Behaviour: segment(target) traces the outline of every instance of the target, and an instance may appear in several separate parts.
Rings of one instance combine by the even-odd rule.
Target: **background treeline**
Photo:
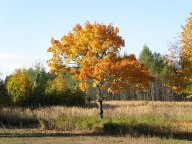
[[[121,91],[116,94],[112,94],[108,93],[105,94],[108,100],[142,100],[161,101],[181,101],[188,100],[185,95],[181,94],[180,95],[173,92],[171,88],[170,88],[165,84],[173,82],[172,81],[170,77],[173,73],[174,75],[174,70],[168,65],[167,60],[167,56],[163,55],[159,54],[161,53],[152,52],[145,44],[142,51],[140,54],[139,58],[139,62],[145,65],[149,72],[154,78],[154,81],[151,82],[149,87],[147,90],[143,91],[136,92],[136,91],[133,84],[132,88],[131,86],[129,91]],[[92,99],[94,94],[94,90],[91,86],[91,83],[90,86],[87,92],[88,98]]]
[[[7,76],[5,80],[0,80],[0,104],[3,105],[25,106],[29,106],[52,105],[65,105],[69,106],[74,105],[78,106],[79,105],[83,105],[85,102],[85,94],[77,88],[76,87],[76,81],[72,79],[71,75],[67,74],[61,74],[57,76],[52,75],[46,72],[44,67],[40,64],[36,64],[36,65],[28,69],[19,69],[15,70],[15,72],[8,76]]]
[[[89,87],[85,93],[81,91],[78,87],[78,82],[72,78],[71,74],[60,74],[57,76],[52,75],[46,72],[45,68],[41,64],[37,64],[29,69],[18,69],[13,73],[5,78],[5,80],[0,79],[0,104],[3,105],[37,106],[42,105],[82,105],[92,100],[96,100],[96,94],[94,88],[92,88],[92,82],[88,80],[88,85]],[[170,73],[174,72],[165,62],[167,58],[159,53],[155,53],[151,52],[147,46],[144,46],[142,51],[139,57],[139,62],[145,65],[149,72],[154,78],[154,81],[150,83],[149,87],[146,91],[142,91],[136,92],[134,89],[134,83],[132,87],[131,86],[129,91],[121,91],[116,94],[109,93],[107,92],[104,94],[107,100],[142,100],[163,101],[186,100],[185,95],[179,95],[175,93],[169,88],[165,84],[169,81]]]

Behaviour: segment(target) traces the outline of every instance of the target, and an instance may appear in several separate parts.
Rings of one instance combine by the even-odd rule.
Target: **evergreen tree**
[[[159,53],[152,53],[148,47],[146,46],[144,46],[139,58],[139,62],[145,65],[147,68],[150,74],[155,77],[155,81],[152,82],[150,87],[148,91],[146,92],[145,97],[147,97],[147,99],[154,100],[173,100],[173,92],[169,89],[163,85],[167,82],[168,78],[168,73],[169,67],[165,62],[164,64],[165,59],[166,58]]]
[[[52,76],[46,72],[44,66],[40,63],[35,64],[32,68],[31,66],[30,68],[26,70],[26,72],[32,84],[32,91],[31,95],[30,100],[29,102],[34,105],[38,105],[42,103],[45,99],[44,94],[45,96],[45,90],[47,82]]]

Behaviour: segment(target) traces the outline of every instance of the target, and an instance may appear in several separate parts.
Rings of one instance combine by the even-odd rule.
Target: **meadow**
[[[1,125],[0,136],[2,139],[6,141],[7,137],[17,138],[36,137],[47,137],[60,136],[59,139],[62,139],[62,136],[69,136],[73,139],[73,136],[78,136],[77,139],[81,136],[88,140],[93,139],[98,136],[109,136],[110,138],[106,140],[115,138],[117,136],[124,137],[124,139],[133,139],[137,137],[142,138],[142,137],[150,139],[153,143],[154,137],[158,139],[172,139],[183,140],[186,142],[192,140],[192,102],[163,102],[155,101],[157,102],[147,101],[104,101],[104,118],[102,119],[99,118],[98,113],[97,104],[93,102],[84,107],[67,107],[63,106],[41,107],[36,108],[6,107],[1,107],[0,112],[0,127]],[[107,137],[103,137],[104,139]]]

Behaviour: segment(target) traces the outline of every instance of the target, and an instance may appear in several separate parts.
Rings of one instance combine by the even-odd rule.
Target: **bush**
[[[49,80],[47,84],[47,86],[45,92],[45,99],[44,104],[47,105],[59,105],[76,106],[80,106],[84,104],[85,104],[85,95],[82,91],[78,90],[72,90],[67,87],[66,81],[64,77],[60,74],[52,80]]]
[[[85,103],[85,95],[82,91],[78,90],[73,90],[73,91],[69,89],[67,89],[64,93],[60,94],[58,94],[55,90],[55,93],[50,93],[46,95],[45,100],[43,104],[46,105],[58,105],[75,106],[83,106]]]
[[[73,90],[73,91],[69,89],[68,88],[64,94],[65,96],[63,98],[63,104],[67,105],[68,106],[81,106],[85,104],[85,97],[86,97],[85,93],[78,89],[77,90]]]

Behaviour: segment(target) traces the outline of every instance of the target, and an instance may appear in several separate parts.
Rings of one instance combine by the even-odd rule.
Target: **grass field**
[[[90,104],[89,106],[80,108],[81,107],[42,107],[34,109],[15,107],[2,107],[0,110],[0,123],[1,127],[0,132],[0,143],[24,143],[31,142],[46,143],[50,142],[51,143],[126,143],[190,143],[192,139],[192,102],[159,102],[137,101],[106,101],[104,104],[104,119],[98,119],[98,111],[95,104]]]
[[[73,133],[66,133],[62,131],[47,130],[31,129],[6,129],[1,128],[0,131],[0,144],[118,144],[168,144],[190,144],[191,142],[186,140],[168,139],[164,138],[152,137],[134,137],[126,135],[127,136],[118,136],[102,135],[98,135],[87,133],[77,133],[79,132]]]
[[[0,138],[0,144],[189,144],[192,142],[186,141],[177,140],[169,139],[151,138],[144,138],[124,137],[120,137],[102,136],[67,136],[69,137],[63,136],[53,137],[49,136],[51,137],[14,137],[4,138]]]

